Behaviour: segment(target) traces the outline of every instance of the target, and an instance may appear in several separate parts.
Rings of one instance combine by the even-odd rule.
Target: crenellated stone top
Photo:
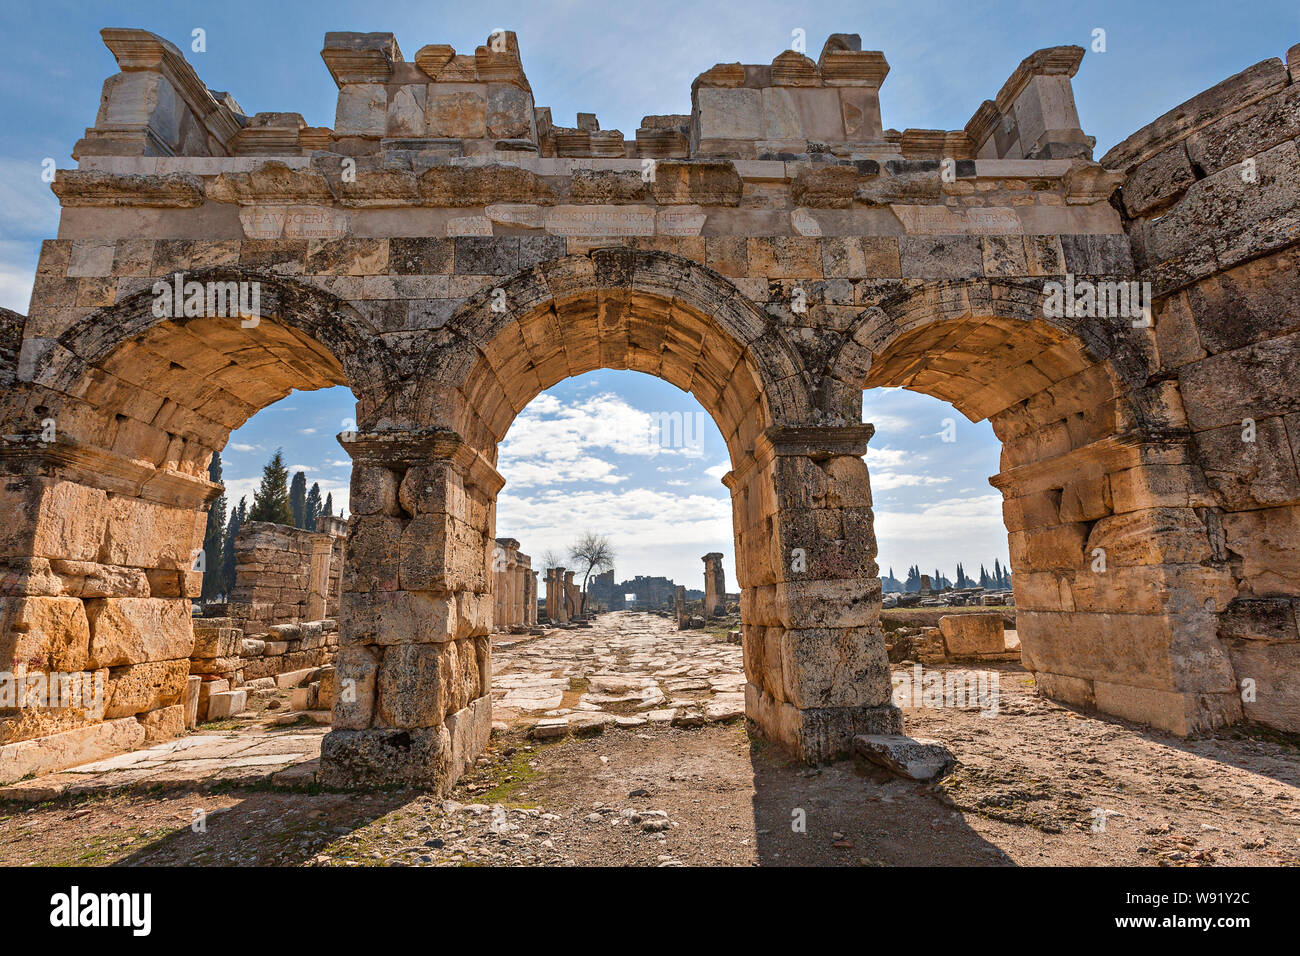
[[[321,55],[339,91],[333,127],[309,127],[298,112],[276,111],[247,116],[229,94],[208,90],[176,47],[146,30],[109,28],[101,32],[123,71],[105,82],[99,117],[74,150],[74,156],[308,156],[321,150],[353,157],[417,154],[429,158],[491,157],[509,159],[523,155],[567,159],[736,159],[782,161],[1091,158],[1091,140],[1080,131],[1069,82],[1084,52],[1080,47],[1057,47],[1035,52],[1020,64],[994,100],[986,101],[964,130],[884,129],[878,92],[890,69],[882,51],[864,51],[858,34],[832,33],[816,61],[796,50],[781,51],[769,64],[718,64],[700,74],[691,85],[691,114],[647,115],[631,139],[618,130],[602,129],[595,114],[579,113],[573,126],[557,124],[549,107],[536,105],[513,31],[496,31],[470,53],[461,54],[448,44],[426,44],[407,62],[392,33],[327,32]]]
[[[468,55],[445,44],[425,45],[407,62],[391,33],[327,33],[321,55],[339,89],[334,127],[310,127],[299,112],[269,111],[247,116],[229,94],[208,91],[174,46],[143,30],[104,30],[123,71],[106,81],[99,120],[78,145],[79,170],[59,170],[52,188],[64,204],[66,224],[79,235],[114,235],[139,223],[114,225],[92,209],[136,207],[156,216],[187,209],[203,233],[232,238],[318,238],[389,233],[479,236],[541,232],[565,236],[829,235],[1110,233],[1119,229],[1113,210],[1101,207],[1120,179],[1091,161],[1091,141],[1078,127],[1069,81],[1084,53],[1080,47],[1054,47],[1029,56],[963,130],[882,129],[878,93],[890,69],[883,53],[864,50],[857,34],[832,34],[816,60],[789,49],[765,65],[718,64],[693,82],[691,113],[646,115],[630,141],[619,130],[604,130],[593,113],[578,113],[573,127],[556,125],[549,108],[535,105],[514,32],[498,31]],[[174,218],[164,228],[184,236],[199,228]]]

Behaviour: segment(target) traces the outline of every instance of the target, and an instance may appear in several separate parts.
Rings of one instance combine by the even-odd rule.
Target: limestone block
[[[445,688],[441,678],[440,663],[443,651],[439,645],[421,644],[398,644],[384,648],[377,678],[378,688],[377,717],[385,726],[405,728],[431,727],[442,723],[445,711],[444,698]]]
[[[202,510],[173,507],[140,499],[111,495],[107,502],[107,521],[99,559],[102,563],[147,568],[168,568],[189,570],[193,564],[192,549],[201,545],[206,523],[206,513]]]
[[[1231,641],[1229,651],[1238,684],[1243,688],[1242,706],[1246,720],[1284,731],[1295,732],[1300,729],[1300,690],[1294,677],[1300,668],[1300,643],[1275,644],[1250,641]]]
[[[30,775],[43,775],[97,760],[143,746],[146,738],[145,728],[133,716],[64,731],[60,733],[0,746],[0,785],[9,784]]]
[[[1223,525],[1226,549],[1240,557],[1240,576],[1242,594],[1263,596],[1300,593],[1300,506],[1290,505],[1259,510],[1224,514]]]
[[[183,733],[186,728],[186,708],[182,703],[157,709],[141,715],[137,718],[145,730],[145,744],[158,743],[173,739]]]
[[[105,598],[85,601],[85,609],[90,631],[89,659],[93,667],[113,667],[138,663],[189,658],[195,647],[195,638],[192,628],[192,617],[188,600],[152,598]]]
[[[413,591],[387,591],[368,593],[344,593],[341,605],[343,644],[382,645],[441,642],[453,639],[457,635],[459,606],[455,596]]]
[[[1095,680],[1094,695],[1097,708],[1103,712],[1160,728],[1182,736],[1202,732],[1239,722],[1242,718],[1242,703],[1237,693],[1230,690],[1215,694],[1196,694]]]
[[[448,769],[449,781],[455,782],[486,747],[491,733],[491,697],[484,694],[461,709],[447,716],[445,721],[450,743],[449,764]]]
[[[125,568],[100,564],[93,562],[52,559],[49,563],[50,568],[62,581],[62,593],[84,598],[105,597],[150,597],[150,584],[145,572],[137,568]]]
[[[1273,147],[1285,141],[1300,138],[1300,88],[1294,84],[1239,111],[1231,113],[1192,134],[1186,141],[1187,152],[1191,160],[1206,174],[1211,174]]]
[[[141,663],[110,669],[107,685],[106,719],[135,715],[178,703],[185,691],[190,671],[188,659]]]
[[[493,83],[488,85],[485,121],[485,135],[491,139],[535,140],[533,124],[533,97],[528,91],[510,83]]]
[[[387,123],[388,104],[386,87],[380,84],[366,83],[344,85],[339,91],[333,134],[338,137],[351,136],[379,138],[384,136]]]
[[[391,469],[380,466],[358,463],[353,466],[350,504],[352,515],[382,515],[395,516],[401,513],[398,504],[398,477]]]
[[[337,688],[337,672],[334,666],[321,667],[318,695],[318,706],[322,709],[332,709],[335,700]]]
[[[1246,430],[1238,423],[1196,433],[1195,439],[1198,455],[1210,487],[1225,507],[1233,511],[1247,510],[1300,501],[1300,478],[1295,457],[1291,453],[1283,418],[1274,417],[1257,421],[1251,440],[1245,440]]]
[[[357,515],[350,522],[348,541],[348,561],[345,567],[343,588],[347,591],[360,592],[395,591],[399,586],[399,550],[404,523],[400,518],[378,515]]]
[[[427,788],[436,793],[443,793],[447,785],[451,743],[446,725],[411,729],[371,729],[365,730],[335,729],[322,740],[321,763],[317,781],[325,786],[345,788],[402,785]]]
[[[786,628],[780,637],[785,699],[799,708],[839,706],[883,705],[890,700],[891,690],[890,672],[883,634],[878,626],[849,628]]]
[[[738,206],[741,200],[742,181],[732,162],[659,160],[655,164],[649,190],[659,204],[695,204],[711,206]]]
[[[697,113],[698,141],[735,139],[746,140],[756,140],[762,138],[765,126],[762,96],[762,91],[755,89],[733,89],[702,87],[695,91],[694,106]]]
[[[21,663],[33,670],[71,672],[85,670],[89,659],[90,632],[83,601],[70,597],[22,597],[18,598],[0,598],[0,669],[8,669]]]
[[[405,589],[452,591],[483,588],[486,583],[484,567],[484,537],[469,525],[445,514],[425,514],[412,519],[402,531],[400,545],[400,586]]]
[[[105,530],[107,495],[102,491],[73,483],[41,478],[9,476],[0,485],[0,512],[13,517],[0,526],[0,553],[8,555],[29,555],[85,561],[96,561]]]
[[[200,691],[204,681],[200,676],[192,675],[188,678],[181,704],[184,712],[184,728],[191,729],[197,726],[198,722],[200,695]]]
[[[1005,652],[1004,621],[1001,613],[986,614],[972,613],[942,616],[938,622],[949,658],[976,656],[991,653],[1001,653]]]
[[[395,138],[416,137],[424,137],[426,128],[424,104],[425,98],[425,88],[421,86],[402,86],[394,94],[387,108],[386,136]]]
[[[333,706],[333,726],[342,729],[360,729],[370,726],[375,709],[380,652],[376,649],[352,646],[342,648],[339,652],[335,666],[336,691]]]
[[[247,690],[240,689],[211,695],[208,702],[207,721],[212,722],[229,718],[243,712],[247,707]]]

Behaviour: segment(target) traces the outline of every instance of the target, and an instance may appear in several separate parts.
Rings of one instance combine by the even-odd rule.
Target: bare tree
[[[582,592],[586,594],[588,579],[593,571],[611,569],[614,565],[614,551],[608,537],[591,532],[584,532],[569,549],[569,558],[577,564],[575,570],[583,570]]]
[[[563,559],[561,555],[553,549],[547,549],[541,557],[542,569],[555,568],[562,566]]]

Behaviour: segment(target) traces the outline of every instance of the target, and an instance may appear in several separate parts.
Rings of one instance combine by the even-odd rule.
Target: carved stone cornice
[[[159,175],[117,174],[89,170],[57,170],[51,188],[64,207],[138,207],[161,208],[194,208],[202,205],[205,197],[201,177],[186,173],[175,173]]]
[[[7,473],[59,478],[119,495],[135,497],[167,505],[199,509],[222,493],[222,486],[203,478],[156,467],[143,461],[128,458],[110,450],[87,445],[62,436],[52,442],[42,442],[36,436],[24,435],[0,435],[0,469]]]
[[[343,432],[337,436],[339,443],[355,462],[374,466],[407,468],[436,461],[449,461],[466,479],[489,495],[494,495],[505,485],[505,480],[487,460],[457,432],[443,428],[415,428],[398,431]]]
[[[229,108],[214,97],[178,49],[163,38],[144,30],[124,28],[105,28],[99,32],[105,44],[116,58],[119,67],[123,72],[138,71],[159,72],[171,83],[194,114],[228,150],[231,141],[241,128],[240,122]]]

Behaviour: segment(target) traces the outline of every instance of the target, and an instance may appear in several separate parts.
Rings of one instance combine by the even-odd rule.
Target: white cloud
[[[262,446],[245,443],[231,443],[226,447],[233,451],[243,453],[250,453],[258,450]]]
[[[706,469],[705,474],[712,478],[721,480],[731,469],[730,461],[724,461]]]
[[[306,427],[298,430],[299,434],[308,435],[316,434],[318,429],[311,427]]]

